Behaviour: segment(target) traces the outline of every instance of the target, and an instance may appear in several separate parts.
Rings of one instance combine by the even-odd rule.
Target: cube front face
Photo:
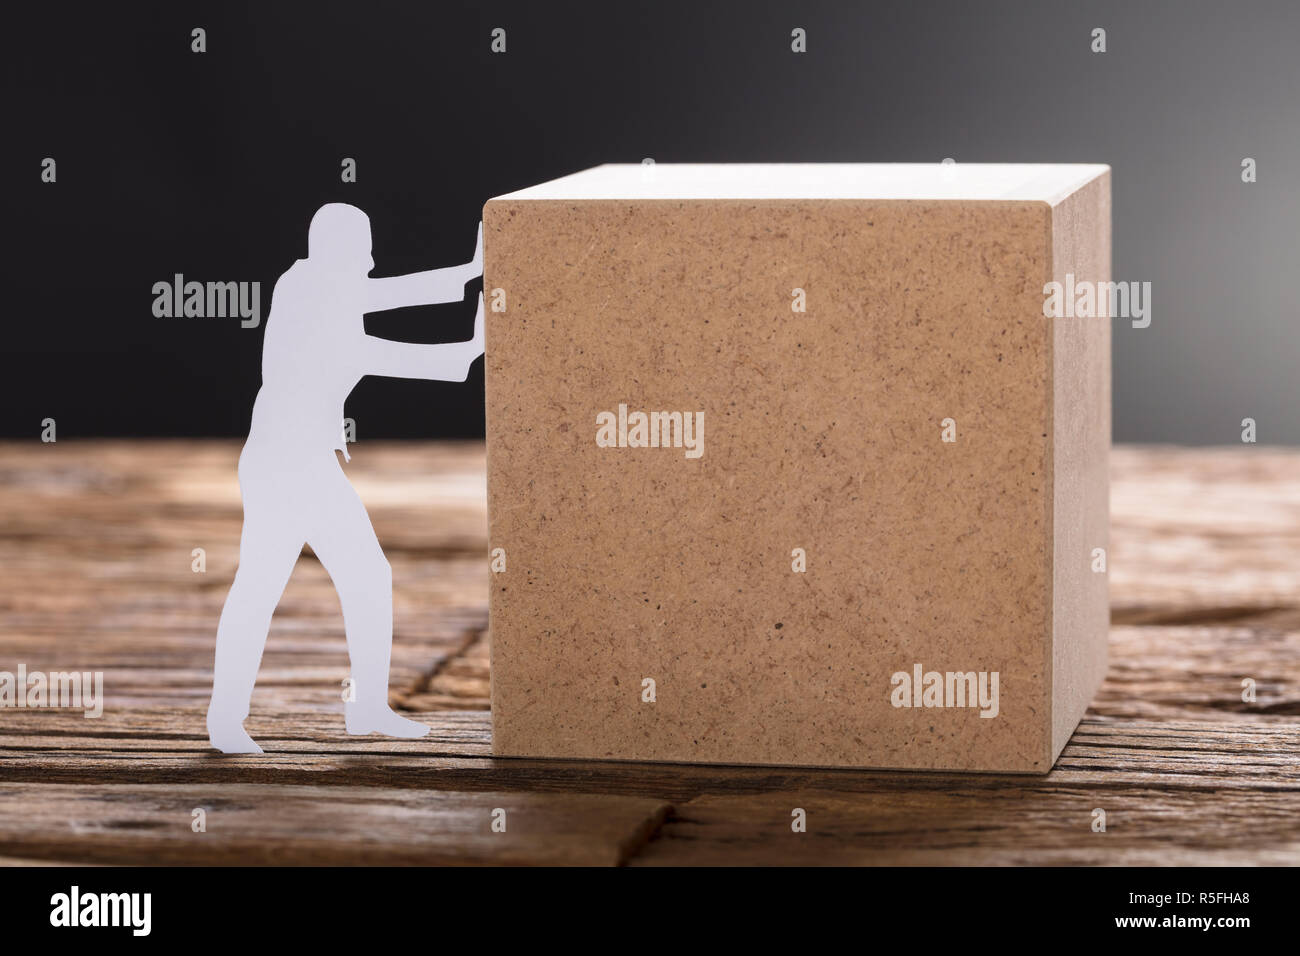
[[[493,751],[513,755],[731,763],[1045,772],[1053,761],[1053,324],[1043,317],[1043,285],[1053,276],[1052,206],[1032,201],[782,200],[504,200],[485,207],[486,290],[502,289],[506,311],[488,315],[486,364],[490,547],[503,549],[505,570],[491,575]],[[647,436],[637,413],[655,413],[655,447],[639,447]]]

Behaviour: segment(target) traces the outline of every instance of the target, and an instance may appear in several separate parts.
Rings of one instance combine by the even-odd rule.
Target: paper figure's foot
[[[387,707],[377,711],[360,711],[350,706],[346,708],[345,719],[347,734],[354,735],[378,734],[401,738],[417,738],[425,736],[430,730],[429,726],[401,717]]]
[[[219,724],[209,718],[207,726],[211,745],[224,753],[231,754],[239,754],[243,753],[262,754],[263,750],[245,731],[241,722],[234,722],[226,724]]]

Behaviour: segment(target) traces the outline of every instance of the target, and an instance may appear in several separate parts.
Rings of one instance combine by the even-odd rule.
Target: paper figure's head
[[[374,266],[371,250],[372,242],[369,217],[361,210],[349,204],[330,203],[324,205],[314,214],[309,227],[308,243],[310,259],[333,268],[345,270],[359,269],[367,275]]]

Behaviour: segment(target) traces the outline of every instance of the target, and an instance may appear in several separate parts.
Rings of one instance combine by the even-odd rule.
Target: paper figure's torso
[[[365,277],[340,276],[312,267],[306,260],[299,260],[277,281],[265,333],[262,364],[263,382],[254,406],[249,443],[275,446],[286,459],[298,455],[318,456],[320,452],[342,447],[344,402],[363,374]]]

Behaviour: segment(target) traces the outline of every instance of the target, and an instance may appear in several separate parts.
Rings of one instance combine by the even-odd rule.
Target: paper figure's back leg
[[[283,509],[246,502],[245,517],[241,536],[239,565],[218,624],[212,697],[207,720],[211,744],[226,752],[262,752],[241,727],[249,713],[250,701],[272,617],[302,548],[303,538]]]
[[[313,521],[306,539],[332,579],[339,596],[342,607],[355,699],[345,705],[347,730],[354,734],[381,733],[392,736],[411,737],[424,736],[429,727],[393,714],[388,704],[388,686],[392,644],[392,574],[362,502],[338,466],[330,477],[327,504]]]

